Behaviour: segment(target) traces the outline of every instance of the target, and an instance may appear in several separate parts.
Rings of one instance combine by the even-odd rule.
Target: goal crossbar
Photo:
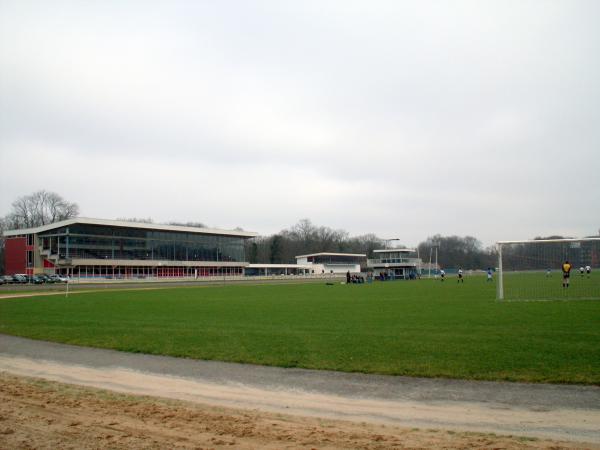
[[[525,240],[503,241],[498,241],[495,245],[511,244],[515,244],[538,243],[555,243],[570,242],[593,241],[600,241],[600,237],[592,237],[588,238],[576,238],[554,239],[537,239]]]

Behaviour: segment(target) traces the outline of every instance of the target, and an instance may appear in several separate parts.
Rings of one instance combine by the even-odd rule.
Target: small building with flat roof
[[[383,249],[373,250],[374,258],[367,261],[367,267],[374,272],[375,276],[379,276],[383,275],[387,278],[410,279],[418,276],[421,263],[421,259],[419,258],[415,249],[405,249],[394,248],[390,249]]]
[[[353,273],[360,273],[362,264],[366,263],[366,254],[336,253],[323,252],[311,254],[296,256],[296,261],[298,265],[309,266],[315,274],[344,274],[348,272]]]

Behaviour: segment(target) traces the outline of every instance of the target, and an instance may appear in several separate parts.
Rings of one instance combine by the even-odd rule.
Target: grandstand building
[[[22,273],[27,274],[56,273],[82,279],[97,278],[141,278],[229,276],[244,275],[244,269],[248,264],[245,260],[244,241],[258,235],[251,232],[154,224],[98,219],[76,218],[34,228],[4,231],[6,274]]]

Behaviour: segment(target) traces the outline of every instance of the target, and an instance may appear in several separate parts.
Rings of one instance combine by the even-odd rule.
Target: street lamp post
[[[434,249],[435,249],[435,262],[434,277],[437,277],[438,267],[438,254],[439,242],[433,242],[431,245],[430,249],[429,268],[429,273],[428,278],[432,277],[431,276],[431,273],[432,257]]]
[[[401,239],[397,238],[392,238],[388,239],[384,239],[384,244],[386,251],[388,248],[388,243],[392,241],[398,241]],[[386,268],[386,272],[389,276],[390,269]],[[388,264],[386,264],[386,267],[388,267]]]
[[[392,238],[388,239],[384,239],[384,248],[387,249],[388,247],[388,243],[392,241],[398,241],[401,239],[397,238]]]

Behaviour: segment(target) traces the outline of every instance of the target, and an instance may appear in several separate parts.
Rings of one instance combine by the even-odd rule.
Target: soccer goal
[[[497,299],[504,300],[600,299],[600,238],[585,238],[581,239],[560,239],[509,241],[497,242],[498,257]],[[563,264],[568,261],[571,267],[568,286],[563,277]]]

